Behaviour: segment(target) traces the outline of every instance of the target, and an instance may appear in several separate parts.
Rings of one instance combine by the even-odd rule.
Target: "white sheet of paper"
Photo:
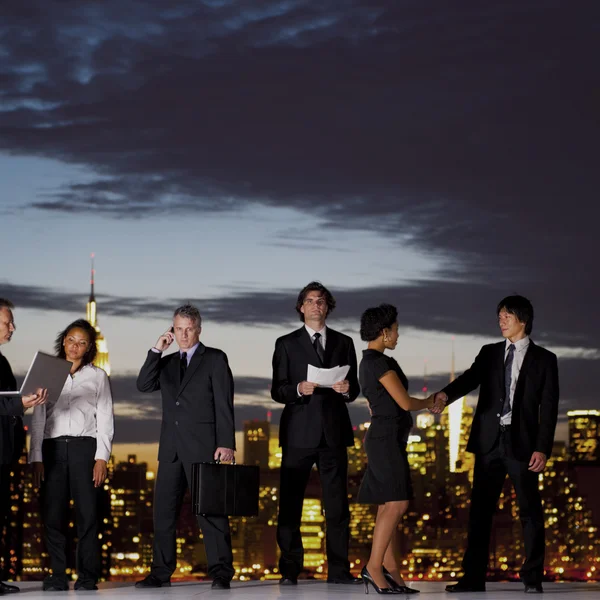
[[[311,383],[315,383],[322,387],[331,387],[336,383],[345,379],[350,367],[348,365],[344,366],[337,366],[333,368],[325,369],[327,368],[318,368],[308,364],[307,381]]]

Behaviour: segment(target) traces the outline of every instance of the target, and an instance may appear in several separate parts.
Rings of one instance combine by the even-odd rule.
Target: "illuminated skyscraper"
[[[248,465],[257,465],[266,470],[269,466],[269,453],[270,431],[270,425],[269,421],[261,421],[254,419],[253,421],[244,421],[244,463]]]
[[[468,472],[471,480],[474,466],[474,456],[466,451],[467,442],[474,411],[466,402],[466,398],[463,397],[453,402],[442,416],[442,424],[448,428],[449,456],[449,469],[451,473],[460,472]],[[450,382],[454,381],[455,377],[455,369],[454,338],[452,344],[452,352]]]
[[[571,461],[575,463],[594,464],[600,465],[600,447],[598,441],[600,437],[600,411],[596,410],[574,410],[567,413],[569,428],[569,453]]]
[[[91,288],[90,295],[86,309],[86,319],[95,329],[97,333],[97,339],[96,343],[97,349],[97,354],[93,364],[105,370],[108,375],[110,375],[110,370],[109,355],[106,340],[102,334],[97,322],[97,307],[94,290],[95,279],[94,258],[94,254],[92,254],[91,281],[90,280]]]
[[[138,578],[146,572],[150,565],[152,553],[153,530],[152,519],[154,474],[147,469],[147,462],[138,463],[136,455],[129,455],[126,462],[121,462],[115,466],[111,482],[111,501],[112,531],[109,539],[105,540],[103,544],[111,559],[111,576],[122,578]]]

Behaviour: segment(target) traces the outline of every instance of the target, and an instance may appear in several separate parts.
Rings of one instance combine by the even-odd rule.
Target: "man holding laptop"
[[[17,463],[20,457],[25,439],[22,416],[26,409],[46,402],[48,391],[44,389],[30,395],[0,396],[0,532],[4,529],[10,509],[10,473]],[[16,328],[12,314],[13,304],[8,300],[0,298],[0,345],[9,343]],[[9,363],[0,351],[0,391],[13,391],[17,389],[16,381]],[[5,579],[8,564],[5,557],[8,553],[2,538],[0,557],[5,558],[0,573],[0,578]],[[0,595],[18,592],[19,588],[0,582]]]

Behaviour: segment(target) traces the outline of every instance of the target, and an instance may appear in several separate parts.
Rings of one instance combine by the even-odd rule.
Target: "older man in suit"
[[[520,573],[527,593],[542,593],[545,548],[544,515],[538,485],[539,473],[544,469],[552,449],[558,413],[559,391],[557,358],[553,353],[535,344],[530,338],[534,316],[532,304],[523,296],[508,296],[497,305],[498,322],[504,341],[484,346],[469,369],[436,395],[436,401],[450,403],[479,387],[479,397],[466,450],[475,454],[475,466],[469,518],[467,547],[463,560],[463,576],[457,584],[446,586],[446,591],[453,593],[484,591],[493,516],[507,473],[515,488],[524,537],[525,560]]]
[[[189,304],[175,309],[172,328],[160,336],[154,348],[150,350],[138,377],[137,386],[141,392],[151,392],[161,389],[163,413],[158,459],[159,464],[155,490],[154,513],[154,539],[153,560],[150,575],[136,583],[136,587],[151,588],[170,586],[170,578],[176,567],[176,524],[185,492],[191,482],[191,463],[219,460],[228,461],[233,460],[235,447],[235,433],[233,403],[233,380],[226,354],[220,350],[204,346],[199,339],[201,331],[201,317],[197,308]],[[228,517],[198,516],[198,523],[203,535],[213,589],[229,589],[234,570]],[[163,357],[163,353],[175,339],[180,351]]]
[[[22,451],[25,439],[22,417],[25,409],[46,402],[46,391],[41,389],[39,393],[21,397],[17,395],[0,397],[0,532],[8,525],[8,516],[10,512],[10,474],[16,467]],[[13,303],[6,299],[0,297],[0,345],[10,342],[16,329],[12,311],[14,307]],[[8,360],[0,352],[0,391],[15,391],[17,387],[15,378]],[[2,579],[6,579],[11,548],[5,539],[2,539],[1,555],[3,564]],[[18,592],[20,588],[0,582],[0,595]],[[11,527],[7,527],[7,536]]]
[[[281,478],[277,538],[281,553],[279,565],[282,585],[295,585],[303,566],[304,553],[300,530],[301,516],[304,494],[312,466],[316,464],[321,480],[326,521],[326,541],[328,565],[328,582],[346,584],[360,583],[362,579],[351,576],[348,556],[349,534],[349,510],[347,488],[347,447],[354,444],[353,432],[346,404],[355,400],[359,392],[356,355],[352,339],[326,326],[326,318],[335,307],[335,301],[331,293],[320,283],[312,282],[301,291],[297,299],[296,309],[304,326],[276,340],[273,362],[272,399],[285,405],[280,424],[280,444],[282,448]],[[323,368],[346,365],[350,367],[347,378],[334,384],[333,388],[321,388],[306,380],[308,365]]]

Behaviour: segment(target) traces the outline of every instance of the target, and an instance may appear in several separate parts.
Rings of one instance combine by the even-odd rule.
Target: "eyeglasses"
[[[319,298],[315,299],[311,298],[308,298],[304,300],[304,304],[308,305],[309,306],[317,305],[318,306],[322,306],[326,305],[326,300],[323,298]]]

